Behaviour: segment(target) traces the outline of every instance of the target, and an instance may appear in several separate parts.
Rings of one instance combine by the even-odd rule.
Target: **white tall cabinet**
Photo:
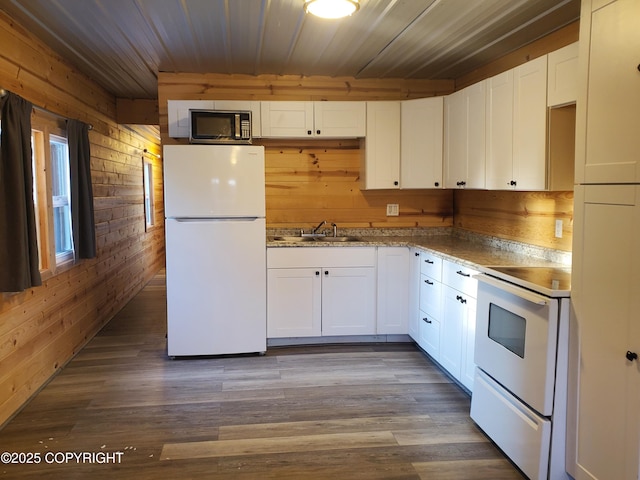
[[[640,367],[636,355],[640,355],[640,180],[638,165],[640,158],[640,55],[640,3],[636,0],[583,0],[580,24],[580,85],[577,105],[576,136],[576,181],[575,198],[572,291],[572,371],[575,375],[570,383],[568,471],[578,480],[595,479],[637,480],[639,476],[640,450]]]

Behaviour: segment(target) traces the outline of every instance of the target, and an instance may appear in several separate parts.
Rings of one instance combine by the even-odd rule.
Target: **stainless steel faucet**
[[[324,220],[314,228],[311,232],[312,236],[313,235],[317,234],[317,232],[322,226],[326,224],[326,220]]]
[[[333,237],[337,237],[337,225],[334,223],[330,224],[332,225],[333,231]]]

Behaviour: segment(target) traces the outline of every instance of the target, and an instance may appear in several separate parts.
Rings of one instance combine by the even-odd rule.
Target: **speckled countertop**
[[[273,240],[278,236],[299,236],[300,232],[277,229],[267,229],[267,247],[302,247],[311,248],[325,246],[343,248],[369,246],[409,246],[432,252],[444,258],[468,265],[473,268],[499,266],[569,266],[571,262],[571,253],[548,249],[531,245],[468,232],[453,228],[417,228],[413,229],[341,229],[338,235],[358,237],[360,241],[352,242],[332,242],[319,239],[308,242]]]

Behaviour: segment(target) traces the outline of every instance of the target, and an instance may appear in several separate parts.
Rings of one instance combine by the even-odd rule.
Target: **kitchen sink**
[[[357,242],[362,240],[358,237],[350,236],[339,236],[335,237],[331,236],[276,236],[272,238],[274,241],[289,242],[293,243],[306,242],[335,242],[339,243],[344,242]]]
[[[327,236],[328,237],[318,238],[317,237],[317,241],[326,242],[355,242],[362,241],[359,237],[347,236],[339,236],[335,237]]]

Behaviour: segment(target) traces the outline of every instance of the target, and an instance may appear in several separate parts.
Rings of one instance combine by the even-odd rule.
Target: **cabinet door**
[[[588,88],[578,103],[579,108],[582,100],[586,101],[582,117],[586,124],[586,132],[580,126],[578,133],[576,168],[577,180],[581,183],[640,183],[640,136],[637,129],[640,124],[640,75],[638,71],[640,46],[640,29],[637,22],[640,17],[640,3],[636,0],[618,0],[594,11],[591,16],[587,10],[581,17],[581,56],[588,60],[588,82],[585,78],[582,88]],[[586,143],[586,159],[580,147],[581,142]],[[588,34],[590,30],[591,37],[589,42]]]
[[[277,269],[268,269],[267,298],[267,334],[268,338],[321,336],[321,268],[279,268]]]
[[[440,364],[455,378],[460,380],[461,372],[462,349],[465,323],[467,312],[466,304],[467,300],[466,296],[454,289],[445,285],[443,288],[443,313],[440,328]]]
[[[444,103],[445,109],[445,188],[463,188],[466,184],[467,179],[468,123],[467,96],[465,90],[461,90],[447,96]]]
[[[313,102],[293,101],[266,101],[261,103],[262,137],[285,137],[292,138],[311,137],[314,135],[313,128]]]
[[[407,247],[378,247],[377,294],[377,334],[407,334],[409,317],[409,287],[410,253]]]
[[[547,106],[552,107],[574,103],[576,102],[578,91],[578,42],[576,42],[548,54],[547,98]]]
[[[421,99],[404,101],[401,106],[401,169],[400,188],[443,188],[443,97],[433,97]]]
[[[514,69],[513,157],[513,170],[512,179],[514,183],[513,188],[520,190],[544,190],[546,186],[546,172],[547,102],[546,98],[547,86],[547,55],[538,58],[521,65]]]
[[[376,287],[375,268],[371,267],[361,268],[324,268],[322,272],[322,335],[371,335],[376,333],[375,302]]]
[[[448,96],[445,100],[445,188],[485,188],[486,138],[485,124],[486,120],[486,80],[475,84]]]
[[[512,189],[513,172],[513,69],[503,73],[488,79],[487,88],[487,99],[486,122],[487,129],[486,146],[487,151],[486,164],[486,186],[490,189]]]
[[[439,361],[440,359],[440,346],[441,324],[438,320],[422,311],[420,313],[420,335],[419,344],[421,348],[425,350],[434,360]]]
[[[362,172],[364,189],[398,189],[400,178],[400,102],[381,102],[367,102],[367,129],[363,152],[364,156]]]
[[[467,188],[482,189],[486,188],[486,91],[487,79],[468,87],[464,90],[467,97],[467,120],[468,124],[467,129]]]
[[[317,137],[329,137],[333,138],[348,137],[364,137],[366,133],[366,103],[358,101],[328,101],[326,102],[314,102],[314,135]]]
[[[409,317],[408,332],[412,339],[417,342],[419,341],[419,303],[420,281],[420,273],[421,263],[420,252],[416,249],[412,248],[410,251],[409,266]]]
[[[640,311],[640,258],[638,254],[640,242],[640,187],[628,185],[612,186],[589,185],[576,187],[575,195],[574,254],[572,278],[572,313],[575,317],[580,345],[579,355],[572,355],[572,360],[579,369],[577,428],[576,471],[571,473],[578,479],[637,479],[639,474],[640,424],[640,368],[638,360],[627,360],[627,351],[640,354],[640,323],[637,316]]]
[[[476,308],[476,299],[468,296],[464,296],[467,301],[466,306],[466,310],[464,318],[464,329],[462,349],[461,368],[461,372],[460,381],[469,391],[473,392],[476,365],[474,360],[475,344]]]

